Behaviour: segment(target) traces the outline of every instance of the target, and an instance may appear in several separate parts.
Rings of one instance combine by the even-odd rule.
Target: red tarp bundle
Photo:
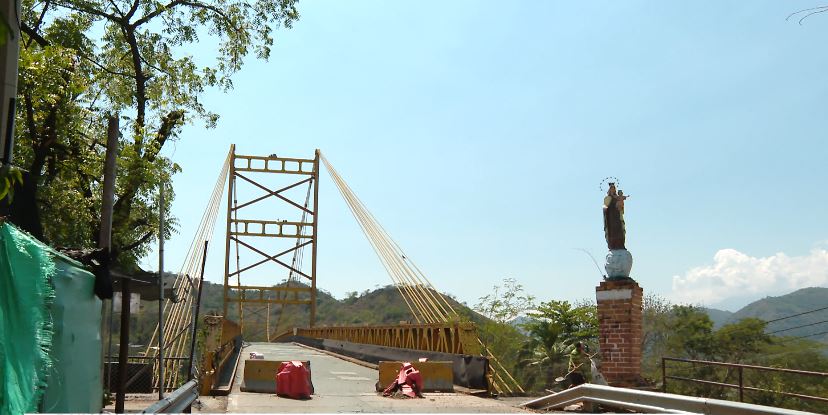
[[[397,377],[383,392],[383,396],[389,396],[398,390],[404,395],[412,398],[417,397],[423,397],[421,392],[423,381],[419,371],[413,367],[411,363],[405,362],[402,367]]]
[[[311,390],[310,373],[303,363],[299,361],[281,362],[276,377],[276,391],[277,395],[298,399],[309,399],[312,392]]]

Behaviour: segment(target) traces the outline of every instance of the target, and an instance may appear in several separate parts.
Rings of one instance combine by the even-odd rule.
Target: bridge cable
[[[446,318],[430,299],[426,290],[424,290],[422,281],[418,280],[416,276],[403,260],[406,256],[400,251],[395,250],[389,237],[385,231],[379,227],[378,223],[369,212],[365,209],[364,215],[366,214],[370,216],[369,226],[374,228],[373,236],[378,239],[377,242],[382,248],[386,259],[397,272],[398,277],[402,282],[404,287],[408,291],[410,299],[418,305],[425,319],[431,323],[444,322]]]
[[[288,277],[284,287],[289,289],[291,281],[296,282],[299,275],[294,273],[293,269],[301,269],[305,250],[304,247],[299,248],[305,232],[305,228],[304,224],[307,219],[307,211],[303,209],[298,232],[300,238],[297,238],[294,248],[295,249]],[[284,313],[285,303],[280,303],[279,312],[274,332],[274,334],[278,334],[282,322],[282,318]],[[306,210],[309,205],[311,193],[314,183],[312,178],[308,184],[304,206]],[[283,300],[287,300],[289,292],[285,290],[282,297],[277,290],[277,298]],[[267,336],[269,342],[270,333],[270,329],[266,328],[268,332]],[[270,313],[269,309],[267,317],[269,323]]]
[[[178,357],[164,361],[165,370],[172,375],[166,378],[163,387],[167,389],[173,389],[177,385],[182,366],[188,356],[184,356],[191,336],[190,328],[194,319],[193,311],[197,291],[202,289],[199,279],[193,278],[198,272],[201,260],[206,253],[204,249],[204,242],[211,239],[220,207],[221,197],[229,170],[230,155],[228,154],[199,225],[182,266],[173,284],[174,297],[166,299],[163,309],[164,313],[168,315],[163,328],[165,333],[170,333],[174,335],[166,337],[163,347],[169,357]],[[146,357],[158,356],[158,348],[157,343],[159,328],[157,324],[151,339],[144,353]],[[160,387],[158,380],[158,361],[153,359],[153,385],[156,390]]]
[[[436,290],[430,281],[379,223],[333,167],[324,155],[320,154],[321,159],[345,201],[381,262],[392,279],[406,304],[418,323],[424,320],[429,323],[446,323],[460,316],[441,292]],[[491,366],[495,380],[493,386],[501,393],[504,387],[508,393],[513,393],[510,383],[523,393],[522,388],[486,345],[478,338],[481,349],[493,361]],[[505,374],[505,379],[501,372]]]
[[[385,254],[385,258],[397,272],[398,277],[409,293],[410,298],[423,310],[427,321],[434,323],[448,321],[448,313],[435,302],[432,292],[427,285],[406,262],[407,257],[401,249],[378,223],[371,213],[357,200],[348,186],[344,184],[350,193],[346,198],[351,203],[359,202],[356,209],[362,211],[362,216],[367,218],[368,226],[373,229],[372,235],[377,239],[376,243],[382,247]]]
[[[341,178],[336,170],[328,161],[324,155],[319,155],[321,159],[351,212],[357,220],[358,224],[368,240],[389,275],[395,283],[395,286],[415,319],[418,323],[422,323],[424,319],[429,320],[420,303],[414,300],[413,293],[408,285],[404,283],[396,266],[391,259],[393,257],[387,251],[388,248],[376,236],[377,231],[362,208],[364,206],[358,198]],[[411,301],[408,295],[412,295]]]

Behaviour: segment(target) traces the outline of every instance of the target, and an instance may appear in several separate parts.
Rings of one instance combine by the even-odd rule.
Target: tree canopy
[[[201,97],[206,88],[232,89],[232,76],[241,69],[247,56],[267,60],[277,28],[290,26],[299,18],[295,0],[174,0],[163,2],[148,0],[23,0],[21,21],[22,37],[20,59],[15,164],[24,168],[22,184],[17,183],[14,199],[6,198],[1,209],[12,221],[37,237],[58,246],[87,247],[96,246],[100,207],[100,192],[107,116],[118,114],[121,124],[116,195],[113,219],[113,254],[123,266],[133,266],[147,251],[158,224],[157,188],[164,185],[168,201],[173,201],[171,178],[180,168],[160,153],[165,144],[177,137],[183,125],[200,121],[208,128],[213,127],[220,117],[202,104]],[[209,40],[215,41],[215,62],[202,61],[186,53],[189,46]],[[170,216],[168,229],[174,229],[175,219]]]

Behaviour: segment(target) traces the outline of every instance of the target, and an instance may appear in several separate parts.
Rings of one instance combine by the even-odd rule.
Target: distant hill
[[[794,317],[786,318],[794,315],[828,307],[828,288],[818,287],[811,287],[798,290],[788,294],[776,297],[767,297],[753,302],[734,313],[713,309],[706,309],[708,314],[717,326],[728,323],[736,322],[744,318],[755,317],[769,322],[766,332],[781,336],[806,336],[821,333],[807,338],[828,344],[828,308]],[[783,319],[775,322],[770,322],[777,319]]]
[[[317,294],[316,326],[353,325],[395,325],[403,321],[413,321],[411,313],[397,288],[391,285],[374,290],[366,290],[359,294],[353,292],[349,297],[340,300],[335,298],[329,293],[320,289]],[[244,310],[247,336],[250,341],[264,340],[267,328],[272,335],[299,326],[306,326],[309,318],[309,307],[305,305],[271,305],[269,309],[270,319],[267,319],[268,309],[267,305],[245,304]],[[131,344],[146,344],[151,337],[157,322],[157,302],[141,301],[140,313],[132,319]],[[223,285],[205,281],[200,315],[223,314]],[[478,323],[486,319],[444,293],[447,302],[460,314],[465,318]],[[230,304],[227,316],[234,321],[238,321],[238,304]],[[113,322],[116,344],[119,322],[116,317]],[[293,282],[291,286],[302,285]]]
[[[319,290],[317,294],[316,319],[316,326],[359,325],[396,325],[403,321],[416,323],[396,286],[389,285],[375,290],[366,290],[359,294],[355,292],[340,301],[324,290]],[[310,315],[310,308],[305,305],[284,305],[270,305],[270,333],[277,333],[295,327],[306,326]],[[205,282],[202,300],[202,315],[209,313],[222,314],[223,294],[222,285]],[[267,322],[267,307],[253,304],[246,304],[244,310],[246,322],[261,325],[262,335]],[[469,308],[453,299],[450,295],[442,294],[455,311],[471,321],[481,322],[484,318]],[[233,304],[228,311],[228,316],[231,320],[238,321],[237,305]],[[291,283],[295,286],[302,283]],[[280,320],[279,314],[284,311]]]
[[[728,323],[734,314],[733,312],[722,310],[710,308],[702,308],[708,315],[714,323],[714,328],[717,329],[723,325]]]

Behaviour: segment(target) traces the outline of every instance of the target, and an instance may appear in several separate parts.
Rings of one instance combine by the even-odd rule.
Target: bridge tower
[[[238,321],[245,339],[256,341],[269,341],[279,326],[271,321],[272,313],[277,312],[281,322],[286,304],[308,315],[307,327],[313,327],[316,319],[317,275],[316,271],[318,215],[319,166],[320,154],[317,149],[313,159],[284,158],[273,154],[269,156],[254,156],[235,154],[235,146],[231,146],[227,207],[223,314],[228,319]],[[248,197],[248,193],[261,195],[248,200],[239,200],[239,196]],[[301,321],[293,320],[285,323],[294,326],[306,325]]]

